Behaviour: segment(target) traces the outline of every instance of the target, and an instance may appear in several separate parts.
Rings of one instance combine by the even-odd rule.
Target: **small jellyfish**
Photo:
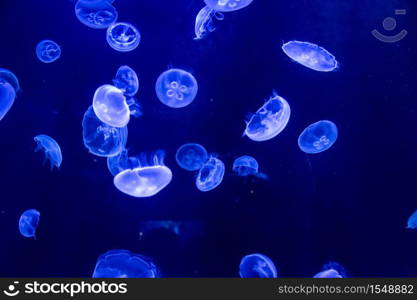
[[[208,6],[206,6],[200,10],[196,17],[195,24],[195,40],[199,40],[205,38],[209,33],[214,31],[215,30],[214,19],[215,19],[220,21],[224,19],[224,15],[220,12],[218,12]]]
[[[133,253],[127,250],[111,250],[99,256],[92,277],[95,278],[155,278],[160,277],[159,271],[151,259],[145,256]]]
[[[173,108],[181,108],[186,106],[190,104],[195,98],[197,94],[198,89],[198,85],[196,80],[192,74],[186,71],[179,69],[171,69],[162,73],[157,80],[155,88],[156,88],[156,93],[159,100],[166,105]]]
[[[112,25],[108,27],[106,36],[108,44],[110,45],[110,47],[117,51],[124,52],[128,52],[133,50],[137,48],[141,40],[141,36],[139,32],[136,27],[128,23],[120,22]]]
[[[59,45],[53,41],[49,40],[43,40],[37,44],[36,49],[36,54],[39,60],[44,63],[51,63],[59,59],[61,55],[61,49]]]
[[[206,150],[202,145],[194,143],[189,143],[183,145],[179,147],[176,153],[176,160],[179,166],[186,170],[191,171],[195,171],[200,169],[208,159],[208,154]]]
[[[240,263],[239,270],[239,274],[241,278],[277,278],[278,276],[277,270],[274,264],[271,259],[262,254],[256,253],[255,254],[245,255],[242,259]]]
[[[140,158],[129,158],[128,163],[130,164],[130,168],[122,171],[114,177],[114,184],[118,190],[128,195],[135,197],[150,197],[158,193],[170,183],[172,179],[172,173],[170,169],[163,164],[164,155],[165,155],[163,151],[158,151],[152,157],[150,162],[144,153]]]
[[[316,71],[327,72],[333,71],[338,68],[338,63],[333,55],[323,48],[311,43],[305,42],[295,41],[291,41],[286,43],[282,46],[282,49],[286,55],[290,57],[293,60],[308,68],[312,69]]]
[[[330,262],[324,265],[323,266],[321,272],[317,273],[313,278],[345,278],[347,277],[345,269],[339,263],[335,262]]]
[[[217,11],[224,12],[229,12],[239,10],[247,6],[253,2],[253,0],[204,0],[207,6]]]
[[[407,225],[407,229],[417,229],[417,211],[415,212],[408,218]]]
[[[78,0],[75,6],[75,12],[76,16],[80,22],[87,26],[91,28],[98,29],[104,29],[108,27],[112,24],[116,22],[118,15],[117,11],[114,6],[110,5],[112,1],[94,0]]]
[[[93,154],[102,157],[107,157],[119,154],[124,148],[126,144],[128,135],[128,131],[127,127],[113,127],[99,120],[93,110],[92,106],[90,106],[84,115],[82,123],[83,131],[83,139],[85,147]]]
[[[291,111],[289,105],[285,99],[279,96],[274,94],[266,103],[251,116],[248,122],[246,122],[246,128],[244,134],[249,138],[254,141],[265,141],[273,138],[279,134],[287,125],[289,121]]]
[[[223,162],[217,158],[211,156],[206,163],[200,169],[196,178],[196,185],[199,190],[203,192],[209,191],[215,189],[222,181],[224,176],[225,170],[225,166]]]
[[[24,211],[20,217],[19,222],[19,230],[22,236],[30,238],[31,237],[36,238],[36,230],[39,224],[40,216],[40,212],[35,209],[31,209]]]
[[[130,96],[132,97],[138,92],[139,86],[139,81],[138,77],[136,73],[133,69],[128,66],[124,65],[119,68],[113,81],[114,86],[123,91],[126,96]]]
[[[47,135],[38,135],[34,137],[34,139],[37,144],[35,151],[43,151],[45,156],[45,162],[47,159],[50,163],[51,169],[55,168],[53,167],[59,168],[62,162],[62,155],[60,147],[56,141],[54,139]]]
[[[259,172],[259,165],[255,158],[251,156],[245,155],[240,157],[236,158],[233,164],[233,171],[239,176],[255,176],[260,178],[267,179],[267,175]]]
[[[304,152],[310,154],[314,154],[322,152],[327,150],[334,144],[337,139],[338,135],[338,131],[336,126],[332,121],[323,120],[312,124],[307,127],[300,135],[298,139],[298,144],[300,149]]]

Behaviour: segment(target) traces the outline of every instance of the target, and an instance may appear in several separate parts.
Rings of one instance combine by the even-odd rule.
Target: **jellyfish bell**
[[[196,180],[196,186],[200,191],[205,192],[210,191],[214,189],[219,186],[223,179],[225,171],[225,165],[221,160],[217,158],[212,156],[208,160],[200,169],[197,175]]]
[[[24,211],[20,217],[19,222],[19,230],[22,236],[26,237],[31,238],[31,237],[36,238],[36,230],[39,224],[40,216],[40,212],[35,209],[30,209],[25,211]]]
[[[0,82],[4,81],[5,82],[9,83],[12,86],[16,93],[18,93],[20,89],[20,85],[18,79],[14,73],[7,69],[1,68],[0,69]]]
[[[49,161],[51,169],[56,168],[58,169],[61,165],[62,161],[62,153],[59,144],[52,138],[50,136],[41,134],[34,137],[34,140],[37,144],[35,151],[43,151],[45,156],[45,161]]]
[[[278,274],[277,270],[274,264],[270,258],[265,255],[256,253],[244,256],[241,260],[239,267],[239,274],[241,278],[277,278]]]
[[[176,153],[176,160],[179,166],[184,169],[190,171],[195,171],[200,169],[208,159],[208,154],[206,149],[202,145],[194,143],[187,143],[179,147]]]
[[[0,119],[1,121],[11,108],[13,106],[16,95],[15,89],[13,87],[10,83],[1,79],[0,80]]]
[[[338,137],[338,131],[336,126],[333,122],[326,120],[321,120],[310,125],[302,131],[298,139],[298,145],[301,150],[306,153],[311,154],[315,154],[323,152],[329,149],[336,141]]]
[[[216,27],[215,26],[214,21],[216,20],[220,21],[224,19],[224,15],[220,12],[218,12],[208,6],[204,6],[199,12],[196,17],[195,24],[195,36],[194,40],[200,40],[204,38],[210,33],[214,31]]]
[[[123,22],[119,22],[112,25],[108,27],[107,31],[106,36],[107,41],[111,48],[117,51],[123,52],[127,52],[131,51],[135,49],[139,46],[141,40],[141,36],[137,28],[131,24]]]
[[[217,11],[224,12],[229,12],[239,10],[249,5],[254,1],[252,0],[204,0],[207,6]]]
[[[94,0],[78,0],[75,6],[75,12],[76,16],[81,23],[91,28],[98,29],[104,29],[108,27],[112,24],[116,22],[118,15],[117,11],[113,5],[112,6],[112,1]]]
[[[345,278],[347,277],[346,272],[343,266],[336,262],[330,262],[328,263],[323,265],[322,270],[322,271],[316,274],[313,278]]]
[[[139,88],[139,81],[138,77],[136,73],[133,69],[126,65],[123,65],[118,69],[115,77],[113,81],[114,86],[123,91],[126,96],[130,96],[132,97],[138,92]]]
[[[59,59],[61,55],[61,49],[59,45],[55,42],[51,40],[42,40],[37,44],[36,49],[36,55],[39,60],[44,63],[51,63]]]
[[[407,227],[405,228],[410,229],[417,229],[417,211],[416,211],[408,218],[407,223]]]

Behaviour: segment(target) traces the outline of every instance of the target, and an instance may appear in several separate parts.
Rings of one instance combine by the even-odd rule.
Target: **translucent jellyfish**
[[[37,44],[36,49],[36,54],[39,60],[44,63],[51,63],[59,59],[61,55],[61,49],[59,45],[53,41],[49,40],[43,40]]]
[[[256,253],[254,254],[247,255],[242,258],[239,268],[239,274],[241,278],[277,278],[278,276],[277,270],[274,264],[271,259],[262,254]]]
[[[208,154],[206,150],[202,145],[194,143],[189,143],[183,145],[179,147],[176,153],[176,160],[179,166],[186,170],[191,171],[195,171],[200,169],[208,159]]]
[[[319,153],[327,150],[334,144],[337,139],[338,135],[338,131],[336,126],[332,121],[323,120],[312,124],[307,127],[300,135],[298,139],[298,143],[299,147],[302,151],[306,153],[313,154]]]
[[[240,157],[236,158],[233,164],[233,171],[239,176],[255,176],[263,179],[267,179],[267,175],[259,172],[259,165],[255,158],[251,156],[245,155]]]
[[[208,6],[206,6],[200,10],[196,17],[195,26],[195,40],[199,40],[205,38],[209,33],[214,31],[215,30],[214,19],[218,20],[220,21],[224,19],[224,15],[221,13],[216,11]]]
[[[138,77],[136,73],[133,69],[128,66],[124,65],[119,68],[113,81],[114,86],[123,91],[126,96],[133,96],[138,92],[139,86],[139,81]]]
[[[95,278],[156,278],[160,276],[159,271],[151,259],[145,256],[133,253],[127,250],[111,250],[99,256],[92,277]]]
[[[295,41],[291,41],[284,44],[282,48],[285,54],[295,61],[308,68],[312,69],[316,71],[327,72],[333,71],[338,68],[338,63],[333,55],[323,48],[311,43],[305,42]]]
[[[279,96],[274,94],[266,103],[251,116],[248,122],[246,122],[246,128],[244,134],[249,138],[254,141],[265,141],[273,138],[279,134],[285,128],[289,121],[291,111],[289,105],[285,99]]]
[[[127,127],[113,127],[99,120],[93,110],[92,106],[90,106],[84,115],[82,123],[83,131],[83,139],[85,147],[93,154],[98,156],[105,157],[113,156],[119,154],[124,148],[126,144],[128,135],[128,131]]]
[[[30,238],[31,237],[36,238],[36,230],[38,226],[40,218],[40,212],[35,209],[31,209],[24,211],[20,217],[19,222],[19,230],[22,236]]]
[[[156,93],[159,100],[166,105],[173,108],[181,108],[186,106],[190,104],[195,98],[197,94],[198,89],[198,85],[196,80],[192,74],[186,71],[179,69],[171,69],[162,73],[157,80],[155,88],[156,88]]]
[[[9,70],[2,68],[0,68],[0,82],[4,81],[9,83],[14,89],[16,93],[19,92],[20,88],[19,82],[15,74]]]
[[[53,167],[59,168],[62,162],[62,155],[60,147],[56,141],[54,139],[47,135],[38,135],[34,137],[34,139],[37,144],[35,151],[43,151],[45,156],[45,161],[48,160],[50,164],[51,169],[55,168]]]
[[[128,23],[120,22],[112,25],[108,27],[106,37],[107,37],[107,41],[111,48],[117,51],[124,52],[128,52],[133,50],[137,48],[141,40],[141,36],[139,32],[136,27]]]
[[[113,5],[112,7],[111,1],[95,0],[78,0],[75,6],[75,13],[79,21],[85,25],[91,28],[98,29],[104,29],[108,27],[112,24],[116,22],[118,15],[117,11]]]
[[[217,158],[211,156],[208,161],[201,167],[196,178],[196,185],[199,190],[203,192],[209,191],[215,189],[222,181],[224,176],[225,170],[225,166],[223,162]]]
[[[417,229],[417,211],[413,213],[408,219],[407,224],[407,228],[410,229]]]
[[[239,10],[247,6],[253,2],[253,0],[204,0],[207,6],[217,11],[223,12],[227,12]]]
[[[170,183],[172,179],[172,173],[170,169],[163,164],[163,160],[165,154],[162,150],[153,154],[149,162],[148,156],[144,154],[137,158],[129,158],[130,168],[122,171],[114,177],[114,184],[118,190],[128,195],[135,197],[149,197],[158,193]]]
[[[313,278],[346,278],[347,276],[344,268],[339,263],[335,262],[330,262],[322,266],[322,271],[316,274]]]

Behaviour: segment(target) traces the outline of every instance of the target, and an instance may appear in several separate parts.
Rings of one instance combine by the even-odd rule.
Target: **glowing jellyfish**
[[[410,229],[416,229],[417,227],[417,211],[413,213],[408,219],[407,224],[407,228]]]
[[[206,150],[202,145],[194,143],[189,143],[183,145],[179,147],[176,153],[176,160],[179,166],[186,170],[191,171],[195,171],[200,169],[208,159],[208,154]]]
[[[229,12],[239,10],[247,6],[253,2],[253,0],[204,0],[207,6],[217,11],[224,12]]]
[[[40,212],[35,209],[30,209],[25,211],[24,211],[20,217],[19,222],[19,230],[22,236],[26,237],[31,238],[31,237],[36,238],[36,230],[39,224],[40,216]]]
[[[338,68],[338,63],[333,55],[323,48],[311,43],[305,42],[295,41],[291,41],[286,43],[282,46],[282,49],[286,55],[290,57],[293,60],[308,68],[312,69],[316,71],[327,72],[333,71]]]
[[[251,140],[256,141],[265,141],[273,138],[279,134],[285,128],[289,121],[291,111],[289,105],[285,99],[279,96],[274,94],[257,112],[253,114],[247,123],[244,135],[248,136]]]
[[[139,81],[138,77],[136,73],[133,69],[128,66],[124,65],[119,68],[113,81],[114,86],[123,91],[126,96],[133,96],[138,92],[139,86]]]
[[[9,83],[14,89],[16,93],[19,92],[20,88],[19,82],[15,74],[9,70],[2,68],[0,68],[0,82],[4,81]]]
[[[127,127],[113,127],[99,120],[93,110],[92,106],[90,106],[85,113],[82,121],[83,133],[83,139],[85,147],[93,154],[98,156],[105,157],[117,155],[119,153],[123,150],[126,144],[128,135],[128,131]]]
[[[38,135],[34,137],[34,139],[37,144],[35,151],[43,151],[45,156],[45,161],[48,160],[50,164],[51,169],[55,168],[53,167],[59,168],[62,162],[62,155],[60,147],[56,141],[54,139],[47,135]]]
[[[43,40],[37,44],[36,49],[36,54],[39,60],[44,63],[51,63],[59,59],[61,55],[61,49],[59,45],[53,41],[49,40]]]
[[[106,37],[107,37],[107,41],[111,48],[117,51],[124,52],[128,52],[133,50],[137,48],[141,40],[141,36],[139,32],[136,27],[128,23],[120,22],[112,25],[108,27]]]
[[[306,153],[313,154],[319,153],[327,150],[334,144],[337,139],[338,135],[338,131],[336,126],[332,121],[323,120],[312,124],[307,127],[300,135],[298,139],[298,143],[299,147],[302,151]]]
[[[78,0],[75,6],[75,13],[79,21],[85,25],[91,28],[98,29],[104,29],[108,27],[112,24],[116,22],[118,15],[117,11],[113,5],[112,7],[111,1],[95,0]]]
[[[335,262],[330,262],[322,266],[322,271],[316,274],[313,278],[346,278],[347,276],[344,268],[339,263]]]
[[[135,197],[149,197],[158,193],[170,183],[172,179],[172,173],[170,169],[163,164],[164,154],[163,150],[155,153],[149,161],[145,154],[138,158],[129,158],[129,164],[131,164],[130,168],[120,172],[114,178],[114,184],[118,190],[128,195]]]
[[[216,11],[208,6],[206,6],[200,10],[196,17],[195,24],[195,40],[199,40],[205,38],[209,33],[214,31],[215,30],[214,19],[218,20],[220,21],[224,19],[224,15],[221,13]]]
[[[0,119],[1,121],[11,108],[14,102],[17,93],[20,89],[19,83],[17,77],[10,71],[6,69],[0,68]]]
[[[195,98],[197,94],[198,89],[198,85],[196,80],[192,74],[186,71],[179,69],[171,69],[162,73],[157,80],[155,88],[156,88],[156,93],[159,100],[166,105],[173,108],[181,108],[186,106],[190,104]]]
[[[208,161],[201,167],[196,178],[196,185],[199,190],[203,192],[209,191],[215,189],[222,181],[224,176],[225,170],[225,166],[223,162],[217,158],[211,156]]]
[[[247,255],[242,258],[239,268],[239,274],[241,278],[277,278],[278,276],[277,270],[274,264],[271,259],[262,254],[256,253],[254,254]]]
[[[155,278],[159,277],[159,271],[151,259],[145,256],[133,253],[127,250],[111,250],[99,256],[92,277],[95,278]]]
[[[255,176],[259,178],[266,179],[267,179],[267,175],[259,172],[259,165],[255,158],[251,156],[245,155],[240,157],[236,158],[233,164],[233,171],[239,176]]]

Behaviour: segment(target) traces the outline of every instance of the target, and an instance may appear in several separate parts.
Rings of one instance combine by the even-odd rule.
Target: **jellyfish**
[[[417,227],[417,211],[416,211],[408,218],[407,225],[407,229],[416,229]]]
[[[304,152],[310,154],[314,154],[322,152],[327,150],[334,144],[337,139],[338,135],[338,131],[336,126],[332,121],[323,120],[312,124],[303,130],[298,139],[298,144],[300,149]]]
[[[110,47],[117,51],[124,52],[128,52],[133,50],[137,48],[141,40],[141,36],[139,32],[136,27],[128,23],[120,22],[112,25],[108,27],[106,36],[108,44],[110,45]]]
[[[245,177],[246,176],[254,176],[265,179],[267,178],[267,175],[259,172],[259,165],[257,161],[254,157],[246,155],[236,158],[233,164],[233,171],[239,176]]]
[[[241,278],[277,278],[278,276],[277,270],[272,260],[265,255],[257,253],[253,254],[247,255],[242,258],[240,263],[239,270],[239,274]]]
[[[20,88],[18,80],[16,76],[10,71],[6,69],[0,68],[0,121],[2,120],[11,108],[13,106],[16,95]]]
[[[138,92],[139,86],[139,81],[138,77],[136,73],[133,69],[126,65],[123,65],[118,69],[115,77],[113,81],[114,86],[121,90],[126,96],[130,96],[132,97]]]
[[[225,166],[223,162],[219,159],[214,157],[210,157],[206,163],[200,169],[196,178],[196,185],[199,190],[203,192],[209,191],[215,189],[222,181],[224,176],[225,170]]]
[[[291,41],[286,43],[282,47],[282,49],[286,55],[290,57],[293,60],[308,68],[312,69],[316,71],[327,72],[333,71],[338,68],[338,63],[333,55],[323,48],[311,43],[298,41]]]
[[[253,2],[253,0],[204,0],[206,5],[216,11],[225,12],[229,12],[239,10],[247,6]]]
[[[112,1],[94,0],[78,0],[75,6],[75,12],[76,16],[80,22],[87,26],[91,28],[98,29],[104,29],[116,22],[118,15],[117,11],[113,5],[112,6]]]
[[[51,63],[59,59],[61,55],[61,49],[59,45],[53,41],[51,40],[43,40],[37,44],[36,49],[36,54],[39,60],[44,63]]]
[[[290,116],[290,107],[286,100],[278,95],[274,94],[266,103],[251,116],[248,122],[246,122],[246,128],[244,134],[250,139],[254,141],[265,141],[273,138],[279,134],[285,128],[288,123]]]
[[[339,263],[335,262],[330,262],[322,266],[322,271],[316,274],[313,278],[345,278],[347,277],[345,269]]]
[[[215,31],[214,20],[215,19],[220,21],[224,19],[224,15],[220,12],[218,12],[208,6],[206,6],[200,10],[196,17],[195,24],[195,40],[199,40],[205,38],[209,33]]]
[[[0,82],[8,82],[14,89],[16,93],[18,93],[20,89],[19,81],[18,80],[15,74],[9,70],[2,68],[0,68]]]
[[[176,160],[179,166],[186,170],[191,171],[195,171],[200,169],[208,159],[208,154],[206,150],[202,145],[194,143],[189,143],[183,145],[179,147],[176,153]]]
[[[43,151],[45,156],[45,162],[47,159],[50,163],[51,171],[54,167],[59,168],[62,162],[62,155],[60,147],[56,141],[54,139],[47,135],[38,135],[34,137],[35,142],[37,143],[37,148],[36,146],[35,151]]]
[[[25,211],[24,211],[20,217],[19,222],[19,230],[22,236],[26,237],[31,238],[31,237],[36,238],[36,230],[39,224],[40,216],[40,212],[35,209],[30,209]]]
[[[82,121],[83,133],[83,139],[85,147],[93,154],[102,157],[114,156],[120,153],[124,148],[126,144],[128,135],[128,131],[127,127],[113,127],[99,120],[93,110],[92,106],[90,106],[85,113]]]
[[[99,256],[92,277],[95,278],[155,278],[160,277],[159,271],[151,259],[145,256],[133,253],[127,250],[111,250]]]
[[[128,159],[129,168],[118,173],[114,178],[114,184],[118,190],[128,195],[135,197],[150,197],[158,193],[170,183],[172,179],[172,172],[168,167],[164,165],[163,161],[165,154],[163,151],[158,151],[152,155],[150,161],[145,153],[137,158],[132,157]]]
[[[181,108],[186,106],[190,104],[195,98],[197,94],[198,89],[198,85],[196,80],[192,74],[186,71],[179,69],[171,69],[162,73],[157,80],[155,88],[156,88],[156,93],[159,100],[166,105],[173,108]]]

